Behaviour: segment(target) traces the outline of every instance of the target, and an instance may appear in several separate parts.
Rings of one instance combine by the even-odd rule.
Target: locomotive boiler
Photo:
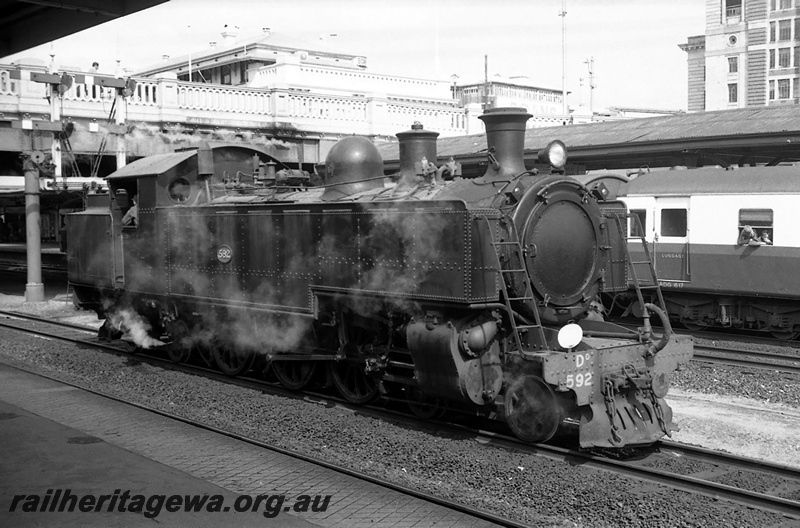
[[[634,332],[599,320],[591,305],[600,293],[628,289],[627,213],[623,203],[605,200],[602,187],[590,190],[563,172],[567,149],[556,140],[539,153],[543,168],[526,169],[523,158],[525,123],[531,116],[520,109],[491,109],[481,116],[487,130],[487,171],[477,179],[460,178],[454,162],[437,167],[436,134],[417,126],[400,134],[400,173],[386,179],[378,150],[366,137],[346,137],[332,147],[326,159],[323,184],[311,185],[307,173],[276,165],[265,153],[239,146],[194,149],[137,160],[107,177],[111,193],[67,219],[69,279],[80,305],[106,319],[104,334],[124,326],[146,346],[161,347],[174,361],[185,361],[194,353],[234,376],[265,362],[282,385],[299,390],[323,372],[344,399],[363,404],[375,398],[404,399],[417,414],[434,417],[448,406],[506,421],[513,433],[528,442],[545,442],[558,434],[577,439],[582,447],[650,444],[673,429],[671,410],[664,400],[673,372],[692,357],[692,340],[672,333],[666,316],[656,305],[645,303],[643,331]],[[648,324],[650,311],[662,318],[665,334],[654,337]],[[136,195],[138,225],[122,225]]]

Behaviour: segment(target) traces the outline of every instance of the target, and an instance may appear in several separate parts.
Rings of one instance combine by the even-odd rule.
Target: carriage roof
[[[620,186],[619,197],[650,195],[665,196],[685,196],[707,194],[800,194],[800,166],[761,167],[737,167],[730,169],[718,167],[678,170],[653,171],[639,176],[628,183]]]

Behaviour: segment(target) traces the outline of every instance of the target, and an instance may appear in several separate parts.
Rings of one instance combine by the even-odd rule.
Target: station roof
[[[756,163],[762,164],[784,160],[800,160],[800,105],[779,106],[678,114],[664,116],[530,129],[526,130],[524,147],[526,159],[535,160],[536,153],[554,139],[561,139],[568,148],[570,163],[583,165],[586,170],[617,169],[682,165],[697,166],[723,164]],[[436,150],[440,159],[452,156],[463,164],[480,163],[485,160],[486,140],[484,134],[439,138]],[[397,165],[399,150],[397,143],[377,145],[389,169]]]

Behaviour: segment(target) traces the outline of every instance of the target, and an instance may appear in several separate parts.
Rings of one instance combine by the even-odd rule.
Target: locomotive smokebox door
[[[581,185],[570,178],[556,177],[546,177],[533,185],[522,198],[514,214],[514,221],[521,236],[532,288],[546,308],[541,312],[543,320],[550,323],[563,324],[583,313],[599,290],[602,275],[601,234],[601,213],[596,200]]]

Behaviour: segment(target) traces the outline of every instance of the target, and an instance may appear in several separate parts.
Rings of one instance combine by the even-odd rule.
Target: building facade
[[[687,52],[689,111],[716,110],[751,107],[796,104],[800,101],[800,0],[706,0],[706,35],[689,37],[688,41],[679,47]]]
[[[512,107],[524,108],[533,116],[527,123],[527,128],[533,128],[571,124],[571,115],[563,115],[563,94],[561,90],[542,87],[533,83],[526,77],[504,77],[495,75],[485,80],[473,82],[453,83],[453,96],[462,106],[467,107],[473,105],[479,108]]]

